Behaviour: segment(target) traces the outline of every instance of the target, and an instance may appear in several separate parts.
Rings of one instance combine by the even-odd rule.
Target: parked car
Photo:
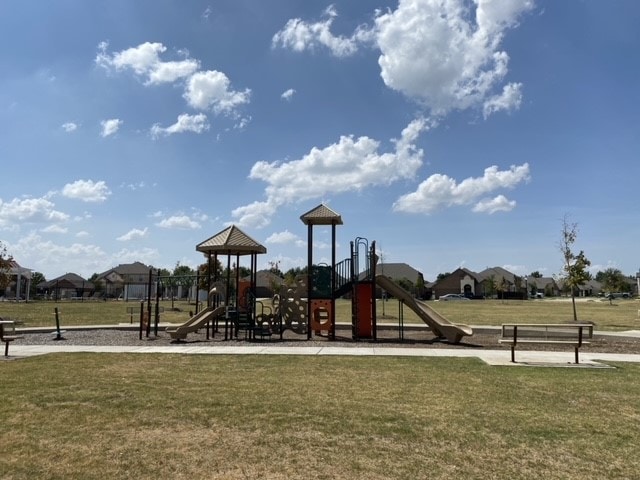
[[[630,298],[630,294],[626,292],[621,293],[619,292],[615,292],[613,293],[609,293],[605,294],[605,298],[612,300],[612,299],[621,298],[626,298],[624,299]]]
[[[470,299],[461,294],[447,294],[439,297],[440,302],[441,301],[449,301],[468,300]]]

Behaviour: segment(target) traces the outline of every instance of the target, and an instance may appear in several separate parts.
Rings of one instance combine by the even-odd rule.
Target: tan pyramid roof
[[[305,225],[341,225],[343,224],[341,216],[330,208],[323,204],[321,204],[303,215],[300,218]]]
[[[236,255],[263,254],[267,252],[266,248],[247,235],[234,225],[233,225],[197,245],[196,250],[201,252],[210,253],[219,253],[229,255]]]

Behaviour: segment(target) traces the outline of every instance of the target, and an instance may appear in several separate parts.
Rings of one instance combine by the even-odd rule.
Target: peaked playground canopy
[[[242,255],[261,254],[265,254],[267,249],[234,225],[232,225],[206,240],[196,246],[196,251],[202,252],[206,254]]]

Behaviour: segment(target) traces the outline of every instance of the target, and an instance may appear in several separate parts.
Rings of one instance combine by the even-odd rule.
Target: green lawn
[[[0,362],[2,399],[2,434],[0,438],[0,477],[4,479],[203,478],[248,479],[524,479],[610,479],[637,478],[640,467],[637,433],[640,429],[640,365],[622,365],[613,370],[490,367],[472,359],[346,357],[126,355],[105,354],[60,354]]]
[[[506,301],[486,300],[437,302],[428,303],[452,322],[473,325],[497,325],[514,322],[543,323],[559,323],[573,320],[571,303],[566,298],[523,301],[512,300]],[[134,308],[133,322],[138,323],[140,302],[109,301],[105,302],[84,302],[62,301],[58,303],[42,301],[34,301],[28,303],[0,302],[0,317],[22,321],[25,326],[46,326],[55,327],[54,307],[59,307],[61,326],[128,323],[132,318],[127,309]],[[598,329],[609,330],[640,329],[640,300],[616,300],[612,305],[599,299],[585,301],[579,301],[577,307],[579,320],[594,322]],[[195,305],[184,302],[175,302],[175,311],[171,310],[171,301],[162,301],[164,311],[159,319],[163,322],[182,323],[188,319],[190,311],[195,311]],[[384,302],[377,300],[377,314],[379,322],[397,322],[399,311],[398,301],[392,299]],[[349,300],[337,300],[336,317],[339,322],[351,322],[351,304]],[[410,309],[405,306],[403,310],[405,323],[423,323]]]

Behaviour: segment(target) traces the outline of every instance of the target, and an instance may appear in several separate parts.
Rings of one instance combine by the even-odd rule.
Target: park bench
[[[5,342],[5,351],[4,356],[8,357],[9,344],[13,341],[24,337],[15,334],[15,322],[10,320],[4,320],[0,317],[0,342]]]
[[[549,344],[572,345],[575,351],[575,363],[579,364],[579,349],[582,345],[589,344],[589,340],[593,339],[593,325],[587,324],[572,323],[570,324],[502,324],[502,335],[498,342],[511,345],[511,361],[515,363],[515,349],[518,344]]]

